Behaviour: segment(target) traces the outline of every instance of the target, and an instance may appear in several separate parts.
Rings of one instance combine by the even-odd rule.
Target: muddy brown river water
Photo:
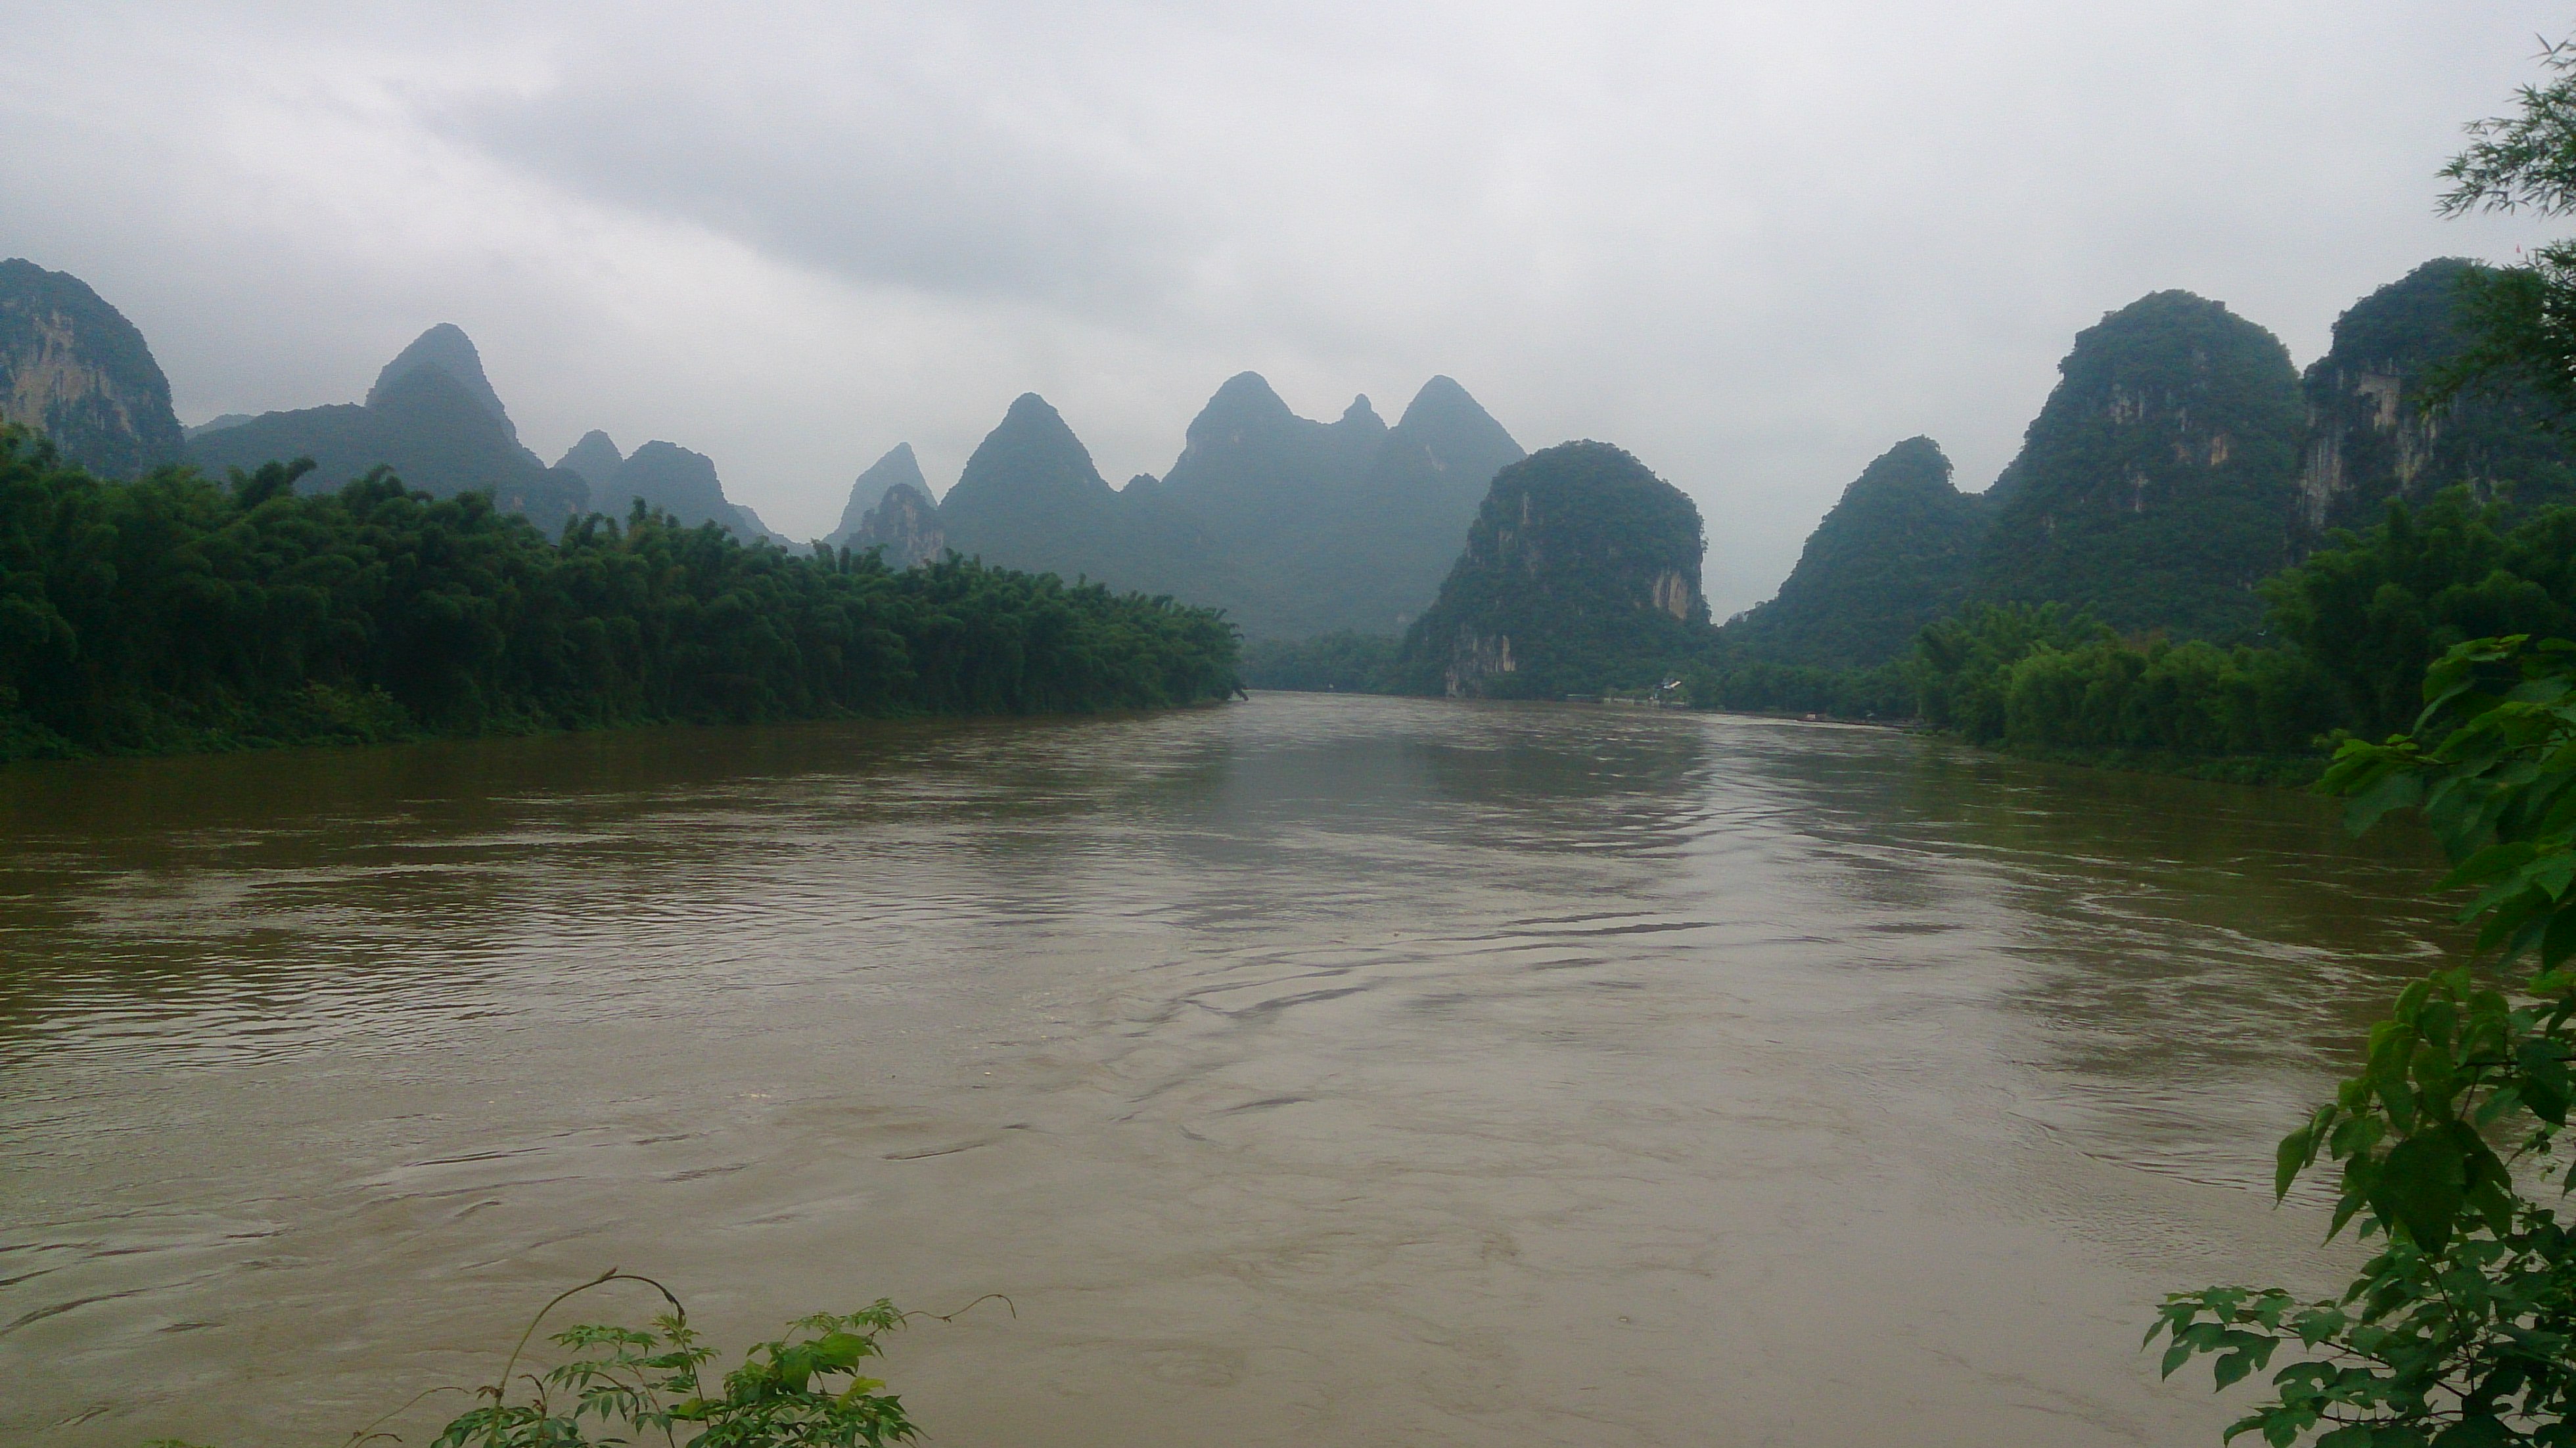
[[[2162,1385],[2137,1343],[2160,1292],[2249,1275],[2322,1289],[2337,1270],[2314,1202],[2269,1203],[2269,1144],[2329,1083],[2395,982],[2451,946],[2420,839],[2343,837],[2331,808],[2295,794],[2024,765],[1890,732],[1582,706],[1504,706],[1280,694],[1221,709],[1097,721],[650,731],[357,751],[83,763],[0,771],[0,1441],[24,1445],[329,1444],[426,1387],[485,1374],[539,1301],[613,1264],[666,1279],[725,1343],[815,1308],[1011,1299],[899,1334],[886,1372],[938,1445],[2198,1445],[2231,1414],[2200,1373]],[[462,1401],[435,1398],[395,1423],[415,1445]]]

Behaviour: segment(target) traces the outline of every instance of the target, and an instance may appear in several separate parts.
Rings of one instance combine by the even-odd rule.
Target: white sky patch
[[[139,324],[171,376],[184,419],[357,399],[392,352],[437,320],[465,326],[530,445],[550,457],[595,425],[629,448],[657,436],[713,455],[732,495],[798,537],[833,527],[854,473],[901,440],[943,487],[1013,395],[1037,389],[1060,407],[1112,480],[1168,468],[1189,418],[1226,375],[1258,369],[1303,413],[1330,418],[1362,390],[1391,418],[1429,374],[1456,375],[1530,448],[1581,435],[1622,443],[1697,497],[1710,523],[1709,591],[1720,616],[1769,595],[1815,521],[1869,458],[1915,432],[1938,438],[1976,489],[2007,462],[2076,331],[2148,290],[2181,286],[2225,301],[2312,360],[2340,308],[2434,254],[2506,257],[2550,226],[2433,218],[2434,176],[2467,119],[2499,112],[2565,14],[2547,5],[2196,0],[2126,9],[2055,4],[1037,5],[953,2],[918,6],[180,6],[0,4],[0,251],[83,276]]]

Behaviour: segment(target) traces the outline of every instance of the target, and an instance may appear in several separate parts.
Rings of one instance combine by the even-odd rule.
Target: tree
[[[2576,1443],[2576,1227],[2534,1193],[2576,1188],[2576,1164],[2564,1149],[2576,1052],[2576,642],[2512,636],[2458,644],[2426,674],[2426,708],[2413,733],[2381,744],[2347,741],[2320,787],[2351,798],[2350,823],[2363,829],[2394,808],[2418,807],[2455,867],[2442,886],[2478,892],[2462,917],[2482,924],[2476,941],[2492,970],[2454,966],[2409,986],[2370,1036],[2365,1068],[2279,1145],[2276,1194],[2323,1158],[2342,1164],[2330,1237],[2351,1226],[2381,1247],[2337,1300],[2302,1302],[2279,1288],[2218,1287],[2168,1297],[2147,1339],[2168,1338],[2164,1372],[2207,1354],[2221,1389],[2289,1355],[2272,1379],[2275,1397],[2230,1427],[2228,1438],[2255,1431],[2276,1448],[2314,1435],[2318,1448]]]
[[[2430,400],[2437,404],[2464,390],[2520,381],[2563,411],[2576,407],[2576,239],[2541,246],[2526,264],[2471,272],[2462,282],[2472,340],[2468,349],[2443,370]],[[2455,217],[2481,211],[2562,216],[2576,210],[2576,38],[2546,45],[2539,58],[2546,80],[2519,88],[2520,114],[2474,121],[2467,129],[2473,142],[2439,173],[2450,185],[2439,203],[2443,215]]]
[[[2370,1034],[2365,1067],[2278,1146],[2276,1197],[2322,1158],[2342,1164],[2330,1237],[2350,1227],[2381,1246],[2339,1299],[2303,1303],[2278,1288],[2217,1287],[2168,1297],[2147,1339],[2166,1338],[2165,1373],[2208,1355],[2221,1389],[2289,1355],[2271,1379],[2274,1397],[2228,1429],[2228,1438],[2255,1431],[2277,1448],[2311,1438],[2318,1448],[2576,1444],[2576,1228],[2536,1194],[2576,1190],[2576,1164],[2565,1149],[2576,1058],[2576,640],[2514,634],[2457,642],[2427,671],[2413,731],[2377,744],[2347,740],[2319,788],[2349,797],[2356,830],[2399,808],[2418,808],[2454,867],[2439,888],[2476,891],[2465,911],[2487,969],[2458,964],[2410,985]],[[2472,344],[2442,377],[2435,400],[2463,389],[2521,382],[2561,408],[2576,402],[2576,240],[2541,247],[2531,262],[2467,279]],[[2445,167],[2444,214],[2529,209],[2554,216],[2576,211],[2576,41],[2543,49],[2547,82],[2520,88],[2521,115],[2472,123],[2472,145]],[[2387,544],[2408,526],[2393,516]]]

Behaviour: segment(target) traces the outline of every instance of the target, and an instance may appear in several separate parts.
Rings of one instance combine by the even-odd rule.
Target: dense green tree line
[[[1245,682],[1249,687],[1292,691],[1384,693],[1395,692],[1394,666],[1400,641],[1399,637],[1343,630],[1299,640],[1251,640],[1244,645],[1242,667]]]
[[[2500,504],[2478,505],[2464,488],[2439,493],[2420,512],[2393,502],[2385,521],[2365,534],[2340,533],[2329,546],[2264,584],[2275,646],[2260,648],[2128,639],[2059,605],[1980,605],[1924,630],[1914,676],[1924,719],[1975,741],[2043,753],[2303,757],[2322,761],[2318,740],[2338,731],[2376,738],[2408,727],[2421,707],[2420,684],[2426,665],[2463,640],[2514,633],[2561,637],[2576,631],[2576,509],[2553,507],[2512,524]]]
[[[1719,644],[1708,659],[1680,672],[1688,699],[1697,708],[1743,712],[1823,715],[1850,720],[1900,720],[1916,716],[1916,685],[1912,671],[1900,662],[1846,669],[1776,662]]]
[[[297,469],[273,464],[220,485],[181,469],[113,483],[65,466],[24,433],[0,431],[0,758],[94,750],[163,750],[676,721],[743,722],[900,713],[1029,713],[1161,706],[1227,696],[1235,687],[1235,634],[1217,612],[954,560],[897,574],[869,553],[788,554],[638,508],[626,521],[585,517],[553,542],[479,493],[433,499],[380,472],[327,495],[297,495]]]

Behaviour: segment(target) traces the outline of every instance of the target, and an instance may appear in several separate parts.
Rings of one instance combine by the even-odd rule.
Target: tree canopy
[[[435,499],[380,471],[329,494],[298,494],[299,467],[269,464],[219,485],[183,469],[112,483],[67,466],[22,431],[0,429],[0,757],[92,750],[155,750],[673,721],[742,722],[917,712],[1027,713],[1159,706],[1227,696],[1236,688],[1234,631],[1214,611],[955,560],[895,574],[870,554],[793,554],[637,507],[623,521],[588,515],[552,541],[478,492]]]

